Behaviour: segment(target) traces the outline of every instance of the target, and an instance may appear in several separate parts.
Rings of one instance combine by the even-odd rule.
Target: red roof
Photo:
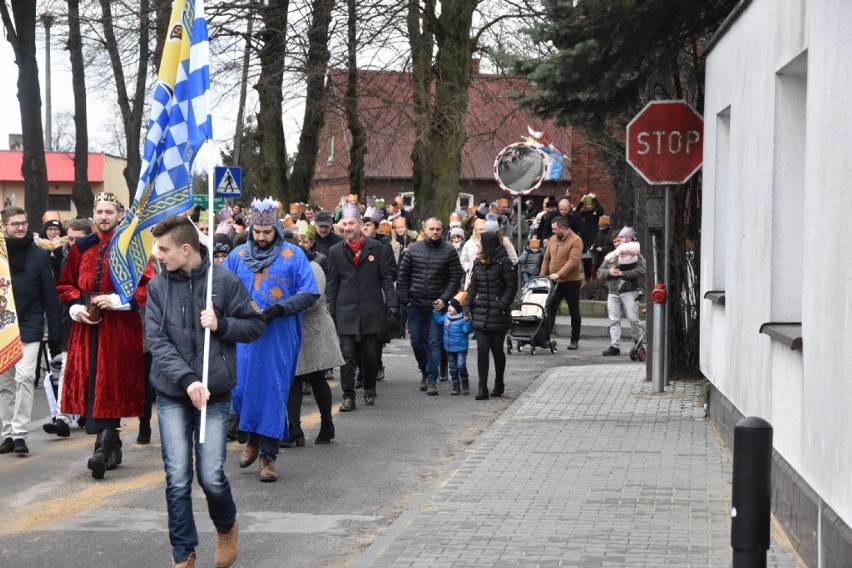
[[[48,183],[74,183],[74,153],[54,152],[45,152],[46,159]],[[0,150],[0,182],[24,182],[21,170],[24,152],[15,150]],[[88,162],[88,182],[103,182],[105,154],[90,154]]]
[[[466,129],[468,138],[462,153],[462,179],[493,179],[493,163],[499,151],[509,144],[521,141],[527,137],[527,126],[537,131],[547,130],[553,139],[553,144],[567,155],[566,165],[570,163],[571,127],[559,127],[553,122],[533,117],[518,105],[513,95],[532,90],[533,86],[523,78],[500,75],[474,74],[470,85]],[[369,178],[412,178],[411,154],[414,137],[411,74],[403,72],[359,70],[358,103],[362,123],[367,132],[367,150],[365,176]],[[342,97],[345,90],[346,70],[336,69],[332,71],[333,93],[339,100],[338,108],[332,111],[343,117]]]

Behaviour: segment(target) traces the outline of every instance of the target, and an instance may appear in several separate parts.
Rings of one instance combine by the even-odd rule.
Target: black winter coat
[[[358,267],[353,262],[354,254],[344,241],[330,248],[328,260],[329,270],[326,291],[328,310],[335,322],[338,334],[355,336],[384,333],[386,325],[387,308],[398,308],[397,296],[393,284],[393,254],[390,248],[373,239],[365,238]]]
[[[477,330],[492,331],[508,330],[511,325],[511,312],[510,307],[517,290],[517,277],[516,270],[509,259],[504,247],[499,246],[496,250],[490,263],[485,265],[478,262],[473,266],[471,282],[468,287],[468,299],[466,305],[472,313],[473,328]]]
[[[411,245],[399,264],[397,287],[401,306],[406,306],[410,303],[418,308],[431,310],[433,302],[440,298],[445,305],[459,290],[463,273],[458,254],[452,245],[441,240],[435,242],[425,239]]]
[[[58,342],[61,337],[60,315],[61,308],[56,288],[56,281],[53,274],[48,253],[37,246],[29,238],[29,244],[21,242],[16,245],[26,249],[18,253],[12,252],[16,247],[7,241],[10,255],[22,255],[20,259],[10,260],[11,281],[21,340],[25,343],[40,342],[44,334],[45,316],[47,321],[49,340]],[[16,242],[24,239],[15,239]]]
[[[314,248],[313,250],[328,257],[328,254],[331,247],[345,240],[339,235],[332,231],[327,237],[323,238],[317,234],[315,240]]]

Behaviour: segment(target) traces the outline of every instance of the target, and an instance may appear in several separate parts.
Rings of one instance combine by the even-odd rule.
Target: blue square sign
[[[214,175],[215,195],[219,197],[237,198],[241,197],[241,168],[237,166],[216,166],[214,170]]]

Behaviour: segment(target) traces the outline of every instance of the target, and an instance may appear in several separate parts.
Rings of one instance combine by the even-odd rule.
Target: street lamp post
[[[46,150],[53,151],[52,142],[52,115],[51,92],[51,61],[50,57],[51,53],[50,33],[50,29],[55,20],[55,18],[51,12],[47,11],[40,16],[45,28],[45,61],[46,73],[45,96],[45,129],[44,133]]]

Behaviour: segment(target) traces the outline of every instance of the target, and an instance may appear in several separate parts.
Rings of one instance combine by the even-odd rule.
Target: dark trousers
[[[502,384],[505,372],[506,360],[505,352],[503,351],[505,338],[506,334],[506,330],[491,331],[475,330],[475,336],[477,343],[477,366],[479,381],[480,385],[486,385],[489,371],[490,356],[493,355],[495,367],[496,384]]]
[[[359,367],[361,371],[361,379],[365,393],[369,391],[374,392],[376,387],[376,378],[381,345],[377,334],[359,336],[343,335],[339,337],[340,348],[345,362],[341,369],[341,386],[344,398],[355,398],[356,394],[355,385],[355,380]]]
[[[558,308],[563,299],[567,302],[571,319],[571,336],[570,340],[574,342],[579,341],[581,325],[580,305],[579,307],[581,282],[579,281],[565,282],[557,284],[548,308],[550,317],[550,328],[553,329]]]
[[[288,399],[288,421],[295,423],[300,423],[301,407],[303,399],[302,387],[303,383],[309,383],[323,422],[332,420],[332,396],[330,387],[324,377],[326,371],[317,371],[302,375],[296,375],[292,383]]]

